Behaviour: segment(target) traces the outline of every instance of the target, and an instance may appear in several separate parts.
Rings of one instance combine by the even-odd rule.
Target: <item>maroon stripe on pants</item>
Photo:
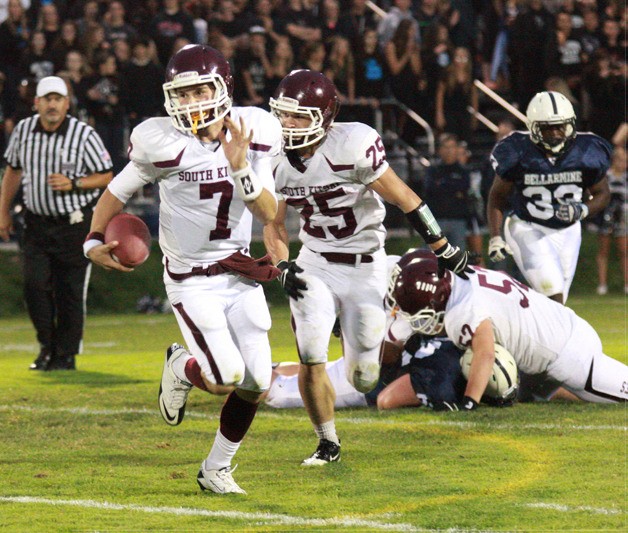
[[[178,304],[174,304],[174,306],[180,314],[186,324],[191,331],[197,344],[206,357],[218,385],[224,385],[223,380],[210,350],[201,332],[184,309],[183,304],[179,303]]]

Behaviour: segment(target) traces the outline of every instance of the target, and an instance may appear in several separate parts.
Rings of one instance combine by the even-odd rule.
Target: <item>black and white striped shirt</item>
[[[92,127],[74,117],[68,116],[57,130],[51,133],[44,131],[39,121],[39,114],[21,120],[13,131],[4,155],[7,162],[13,169],[22,169],[23,198],[26,208],[33,213],[46,216],[64,216],[95,203],[100,194],[100,189],[61,191],[53,191],[47,182],[48,175],[55,173],[60,173],[73,180],[93,174],[107,172],[112,169],[111,158],[100,137]]]

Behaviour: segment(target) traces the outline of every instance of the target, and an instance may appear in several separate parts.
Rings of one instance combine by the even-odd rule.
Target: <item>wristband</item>
[[[90,232],[87,236],[83,245],[83,252],[85,257],[88,258],[88,252],[95,247],[101,245],[105,243],[105,238],[103,233],[99,232]]]
[[[465,410],[475,410],[478,406],[478,402],[477,402],[472,398],[468,396],[464,396],[462,403],[462,409]]]
[[[263,188],[262,183],[254,172],[249,162],[247,164],[243,169],[233,170],[229,164],[228,171],[234,182],[238,194],[243,201],[248,202],[254,201],[256,199],[262,194]]]
[[[442,230],[433,215],[429,207],[425,202],[421,202],[416,209],[405,214],[412,227],[420,234],[427,244],[432,244],[443,238]]]

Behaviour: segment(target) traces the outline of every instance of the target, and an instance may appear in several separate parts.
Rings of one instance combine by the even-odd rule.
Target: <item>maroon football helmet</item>
[[[233,79],[228,61],[223,56],[218,50],[206,45],[187,45],[180,49],[169,61],[166,71],[166,81],[163,85],[165,97],[165,109],[173,121],[175,127],[180,131],[193,133],[210,125],[224,117],[232,107]],[[213,96],[209,99],[182,105],[179,98],[179,91],[184,88],[206,84],[213,90]]]
[[[285,128],[282,121],[282,132],[284,140],[284,148],[289,149],[301,148],[314,144],[322,138],[331,125],[339,110],[340,106],[335,84],[321,73],[305,69],[293,71],[281,81],[273,97],[269,103],[272,113],[281,121],[283,114],[296,114],[311,118],[311,124],[305,128]]]
[[[414,331],[427,335],[437,335],[443,333],[444,318],[446,305],[451,293],[452,279],[451,273],[446,269],[440,278],[438,263],[436,257],[433,253],[427,257],[413,259],[401,269],[394,284],[391,297],[399,310],[399,314],[409,322]]]
[[[426,248],[409,248],[394,266],[390,274],[387,292],[385,300],[385,304],[387,308],[392,309],[396,306],[393,293],[396,281],[402,268],[421,259],[432,259],[436,260],[436,258],[432,251]]]

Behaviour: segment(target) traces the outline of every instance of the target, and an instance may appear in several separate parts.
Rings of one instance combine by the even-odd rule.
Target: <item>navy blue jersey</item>
[[[426,402],[458,402],[462,400],[466,385],[466,381],[463,376],[460,364],[461,351],[447,338],[442,337],[432,339],[422,343],[407,342],[403,356],[402,372],[409,372],[413,389],[419,398]]]
[[[527,132],[513,132],[495,145],[491,154],[491,161],[496,174],[506,181],[514,183],[513,212],[522,219],[552,228],[560,228],[570,225],[555,218],[555,211],[562,202],[570,200],[583,202],[583,191],[602,180],[605,176],[610,165],[612,146],[600,137],[591,133],[578,133],[569,148],[557,158],[549,157],[536,145],[532,142]]]

